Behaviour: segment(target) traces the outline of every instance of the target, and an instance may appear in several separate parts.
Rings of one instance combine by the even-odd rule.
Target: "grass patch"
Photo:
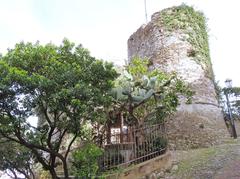
[[[240,156],[239,152],[238,152],[240,144],[240,140],[238,139],[228,139],[224,141],[224,144],[219,145],[208,148],[204,148],[191,150],[187,151],[177,151],[178,161],[179,161],[177,170],[171,172],[171,175],[177,177],[175,178],[193,179],[196,174],[197,173],[201,171],[206,170],[206,167],[213,167],[213,168],[209,170],[214,170],[215,162],[218,161],[225,161],[225,159],[231,160],[232,157],[238,160]]]
[[[227,145],[231,144],[229,145],[234,144],[232,145],[236,144],[239,144],[239,140],[237,139],[227,139],[229,140],[225,140],[224,143],[225,144],[229,144]]]
[[[214,156],[217,154],[217,149],[214,147],[210,148],[198,149],[189,151],[185,154],[183,154],[188,156],[180,162],[178,166],[178,170],[174,172],[174,174],[181,175],[185,174],[189,175],[191,174],[191,170],[197,167],[201,167],[202,166],[207,162]]]

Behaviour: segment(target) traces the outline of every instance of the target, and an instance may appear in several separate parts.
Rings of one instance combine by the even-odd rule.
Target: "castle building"
[[[195,93],[193,97],[192,104],[186,104],[182,102],[177,111],[167,122],[168,135],[171,148],[182,149],[205,147],[219,143],[226,137],[229,135],[225,125],[221,109],[219,106],[215,89],[214,76],[209,52],[208,37],[205,19],[204,15],[200,12],[196,11],[191,7],[184,5],[165,9],[152,15],[151,21],[147,24],[140,27],[136,32],[132,34],[128,40],[128,57],[129,61],[136,56],[143,58],[148,58],[152,63],[152,68],[156,68],[168,73],[175,72],[188,84]]]

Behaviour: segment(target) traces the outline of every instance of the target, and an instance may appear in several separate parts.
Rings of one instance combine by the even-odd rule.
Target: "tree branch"
[[[79,134],[75,134],[75,136],[74,136],[69,144],[66,152],[64,157],[65,161],[67,157],[69,152],[70,152],[71,147],[73,143],[76,139],[78,135]]]
[[[67,129],[64,129],[62,133],[61,135],[60,133],[58,144],[56,148],[57,148],[57,152],[59,152],[60,147],[63,139],[67,131]]]
[[[53,149],[53,147],[51,143],[52,136],[55,129],[55,127],[50,126],[50,131],[48,133],[47,144],[50,149]]]
[[[40,105],[41,103],[40,108],[41,106],[41,111],[39,112],[43,112],[44,115],[46,120],[50,126],[52,126],[52,122],[49,117],[47,113],[47,107],[45,108],[43,103],[41,100]]]

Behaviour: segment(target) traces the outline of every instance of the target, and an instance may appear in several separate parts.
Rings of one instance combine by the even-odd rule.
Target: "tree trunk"
[[[67,161],[66,160],[68,159],[66,159],[61,162],[63,162],[63,166],[64,174],[65,179],[69,179],[68,167],[67,166]]]
[[[29,168],[30,175],[32,176],[32,179],[35,179],[35,174],[31,168]]]
[[[58,177],[54,168],[51,168],[49,171],[52,177],[52,179],[59,179],[59,177]]]

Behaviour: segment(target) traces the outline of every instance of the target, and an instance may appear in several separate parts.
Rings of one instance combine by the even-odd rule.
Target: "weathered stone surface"
[[[164,154],[159,156],[141,163],[130,167],[122,171],[116,171],[116,173],[106,176],[107,179],[111,179],[115,178],[122,179],[146,179],[155,179],[157,178],[157,174],[155,173],[158,173],[162,171],[170,170],[170,169],[172,166],[172,158],[171,153],[172,152],[168,151]]]
[[[205,104],[193,104],[195,103],[189,105],[183,104],[179,107],[177,112],[172,119],[167,122],[168,135],[170,142],[170,148],[179,149],[185,149],[194,148],[205,147],[221,143],[222,141],[227,135],[225,124],[224,125],[222,114],[220,109],[213,105]]]
[[[130,61],[132,57],[136,56],[150,59],[153,63],[152,68],[156,68],[168,73],[175,72],[186,82],[187,82],[195,93],[193,97],[192,104],[188,105],[182,103],[174,117],[167,123],[169,137],[172,148],[182,149],[199,147],[212,145],[216,143],[220,143],[222,139],[228,135],[224,122],[221,110],[218,106],[213,80],[207,73],[209,73],[209,66],[205,65],[205,63],[199,63],[199,59],[204,58],[204,57],[199,58],[199,56],[189,55],[189,54],[194,48],[192,44],[187,40],[192,29],[190,23],[188,29],[188,33],[185,31],[177,29],[173,31],[169,31],[165,28],[159,25],[158,20],[160,17],[162,12],[154,14],[151,21],[146,25],[141,26],[135,33],[131,35],[128,41],[128,57]]]
[[[172,169],[171,169],[173,172],[178,170],[178,165],[173,165]]]
[[[157,174],[157,178],[164,178],[164,174],[166,174],[162,171],[158,173]]]

